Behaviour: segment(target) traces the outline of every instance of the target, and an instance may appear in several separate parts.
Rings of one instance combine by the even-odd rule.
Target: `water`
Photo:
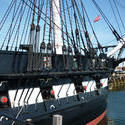
[[[109,120],[108,125],[125,125],[125,89],[124,91],[112,92],[109,93],[108,100],[107,113],[107,117]]]

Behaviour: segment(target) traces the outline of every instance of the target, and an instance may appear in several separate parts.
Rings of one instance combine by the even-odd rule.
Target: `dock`
[[[109,90],[112,91],[117,91],[125,89],[125,73],[123,73],[115,74],[117,73],[113,74],[110,80],[109,81]]]

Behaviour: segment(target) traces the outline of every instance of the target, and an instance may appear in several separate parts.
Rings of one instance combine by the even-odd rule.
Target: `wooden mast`
[[[62,48],[63,44],[61,36],[61,29],[60,31],[61,27],[60,21],[59,6],[59,0],[52,0],[52,7],[53,15],[53,19],[54,25],[53,23],[54,29],[54,33],[55,37],[54,35],[55,39],[54,44],[55,45],[56,53],[57,54],[62,54]]]

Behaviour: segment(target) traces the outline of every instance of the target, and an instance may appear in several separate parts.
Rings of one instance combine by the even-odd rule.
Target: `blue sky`
[[[95,7],[92,2],[92,0],[83,0],[84,3],[89,16],[91,21],[99,40],[102,45],[108,45],[117,44],[117,41],[116,41],[114,36],[113,36],[111,31],[110,31],[108,27],[104,21],[105,20],[101,17],[100,21],[99,21],[95,23],[92,21],[99,15],[100,15],[96,8]],[[112,12],[111,9],[109,2],[109,0],[96,0],[96,1],[99,5],[100,7],[108,18],[112,24],[116,29],[119,32],[117,25]],[[124,0],[116,0],[115,1],[117,1],[117,5],[121,15],[123,22],[125,22],[125,4]],[[9,0],[0,0],[0,20],[3,15],[3,14],[7,8],[10,2]],[[120,27],[123,35],[125,33],[124,28],[123,30],[121,23],[120,25],[120,21],[119,21]],[[5,26],[6,27],[8,27],[10,23],[9,24],[9,19],[8,22]],[[116,14],[118,13],[115,10]],[[4,33],[4,29],[2,32],[3,33]],[[78,1],[80,0],[76,0]],[[113,0],[110,0],[112,1],[113,1]],[[119,18],[117,19],[119,20]],[[1,33],[0,34],[1,36]]]

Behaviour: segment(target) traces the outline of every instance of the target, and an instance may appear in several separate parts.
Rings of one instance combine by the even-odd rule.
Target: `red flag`
[[[100,15],[98,16],[94,19],[94,22],[96,22],[100,20]]]

